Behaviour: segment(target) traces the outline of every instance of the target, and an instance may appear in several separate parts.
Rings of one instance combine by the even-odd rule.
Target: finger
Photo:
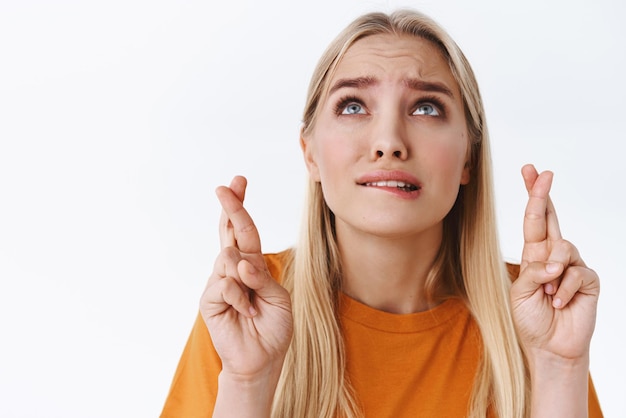
[[[251,263],[247,260],[242,260],[238,266],[238,272],[244,284],[253,291],[252,294],[262,299],[271,303],[274,297],[284,298],[284,288],[273,279],[267,270],[258,269]]]
[[[599,287],[599,280],[597,275],[593,270],[583,267],[574,266],[569,268],[565,271],[559,287],[554,296],[552,302],[553,307],[557,309],[561,309],[567,306],[576,295],[577,293],[586,294],[596,294]]]
[[[549,192],[552,184],[553,174],[548,171],[538,174],[532,165],[523,166],[522,172],[526,186],[529,191],[529,199],[525,210],[524,227],[524,239],[525,243],[538,243],[543,241],[548,238],[556,240],[562,238],[555,211],[549,196]]]
[[[247,179],[242,176],[235,176],[231,182],[230,187],[233,191],[239,200],[243,203],[244,201],[247,184]]]
[[[552,244],[550,253],[547,258],[548,262],[562,264],[564,272],[572,266],[577,266],[586,267],[586,266],[579,253],[576,247],[568,241],[563,239],[552,242]],[[544,287],[546,294],[554,295],[560,285],[561,279],[560,277],[548,283]]]
[[[221,248],[232,247],[236,246],[236,243],[232,226],[232,224],[226,212],[222,210],[219,223],[220,245]],[[247,182],[246,178],[242,176],[235,176],[231,182],[229,187],[241,203],[244,201]]]
[[[581,257],[577,248],[571,243],[565,239],[561,239],[552,243],[552,247],[548,259],[552,262],[562,263],[566,270],[569,266],[575,266],[586,267],[586,265]]]
[[[271,277],[268,272],[257,268],[250,262],[244,259],[239,262],[237,266],[238,274],[241,278],[242,282],[249,288],[257,292],[261,291],[269,285],[276,282]]]
[[[231,277],[238,281],[242,287],[245,287],[239,278],[237,266],[242,258],[241,252],[236,247],[227,247],[220,251],[215,261],[212,275],[207,285],[211,285],[215,281],[227,277]]]
[[[579,267],[587,268],[580,255],[579,251],[573,244],[566,240],[561,239],[553,243],[548,259],[553,263],[558,263],[564,266],[563,273],[560,278],[545,285],[546,293],[554,296],[553,305],[556,308],[564,306],[567,302],[561,297],[559,289],[563,288],[565,293],[565,298],[574,296],[567,291],[572,287],[571,280],[563,284],[566,277],[570,274],[570,270]]]
[[[518,278],[514,281],[511,290],[512,297],[528,297],[528,295],[535,293],[540,287],[545,286],[552,282],[559,279],[565,267],[560,263],[548,263],[536,261],[528,263],[527,267],[521,272]]]
[[[526,189],[530,194],[530,192],[539,174],[533,164],[527,164],[522,167],[522,174],[524,181]]]
[[[536,177],[529,191],[529,197],[525,211],[525,215],[523,227],[524,237],[525,242],[530,243],[540,242],[545,240],[547,236],[547,227],[546,216],[548,201],[548,195],[551,185],[551,176],[549,172],[547,175]],[[525,177],[525,182],[530,183],[528,182]]]
[[[234,278],[230,277],[226,277],[217,281],[203,293],[200,303],[202,312],[206,312],[209,317],[221,314],[231,307],[241,314],[247,317],[253,317],[256,313],[250,301],[250,296],[248,291],[243,290]]]
[[[231,223],[232,233],[235,241],[234,246],[238,248],[241,252],[249,254],[256,253],[261,253],[261,245],[258,231],[252,219],[244,207],[242,203],[235,194],[232,189],[223,186],[216,189],[216,193],[222,207]]]

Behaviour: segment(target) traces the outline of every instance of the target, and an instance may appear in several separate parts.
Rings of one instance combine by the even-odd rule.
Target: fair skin
[[[292,334],[291,302],[287,291],[271,278],[261,252],[260,239],[254,223],[242,205],[246,186],[245,177],[235,177],[229,187],[221,187],[215,190],[223,209],[220,221],[220,242],[222,250],[216,260],[214,268],[200,301],[200,310],[211,333],[213,343],[222,361],[222,371],[219,376],[219,390],[213,417],[256,417],[269,416],[274,391],[279,378],[283,360]]]
[[[424,295],[424,282],[442,239],[442,221],[454,203],[460,186],[471,180],[466,164],[468,141],[459,89],[445,61],[428,42],[417,38],[376,35],[359,40],[347,52],[330,81],[331,92],[319,105],[317,123],[302,139],[303,152],[311,178],[322,183],[325,199],[335,215],[337,239],[342,259],[344,293],[372,307],[395,313],[418,312],[432,307]],[[524,224],[525,241],[520,276],[510,291],[515,321],[531,369],[532,416],[573,417],[586,411],[586,391],[589,350],[599,286],[596,274],[584,265],[574,246],[562,240],[549,195],[553,174],[546,172],[539,175],[531,165],[522,170],[529,197]],[[243,205],[246,181],[237,176],[229,186],[216,189],[223,211],[220,227],[221,250],[199,306],[223,365],[214,416],[269,416],[272,399],[292,333],[291,303],[288,293],[271,278],[262,256],[258,231]]]
[[[532,389],[531,405],[533,417],[587,417],[587,401],[590,340],[594,330],[599,290],[599,280],[597,274],[586,266],[575,247],[562,238],[555,210],[549,195],[553,174],[549,172],[538,174],[533,166],[523,166],[522,173],[529,196],[524,218],[524,241],[520,275],[511,288],[511,300],[514,318],[524,350],[529,361]],[[559,398],[564,402],[554,402]]]
[[[337,239],[342,259],[344,293],[376,309],[396,313],[408,313],[426,310],[431,307],[424,294],[424,282],[442,241],[442,220],[452,207],[461,185],[469,182],[469,170],[466,166],[468,151],[468,138],[460,93],[445,61],[432,44],[419,38],[380,35],[369,37],[355,44],[347,51],[330,83],[331,91],[321,108],[315,127],[302,141],[306,163],[312,178],[322,184],[325,200],[334,214]],[[415,190],[397,187],[389,181],[415,184]]]

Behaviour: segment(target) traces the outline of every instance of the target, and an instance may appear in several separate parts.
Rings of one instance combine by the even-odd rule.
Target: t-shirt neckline
[[[356,300],[341,292],[339,302],[339,311],[340,317],[360,324],[364,326],[382,331],[394,333],[409,333],[422,332],[444,324],[456,316],[467,310],[462,300],[458,298],[450,298],[433,308],[426,311],[407,314],[395,314],[375,309]]]

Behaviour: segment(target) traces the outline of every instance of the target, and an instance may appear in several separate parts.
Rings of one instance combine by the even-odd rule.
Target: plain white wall
[[[592,371],[606,417],[626,417],[626,362],[622,355],[625,332],[622,296],[626,291],[623,270],[625,229],[623,183],[626,178],[623,116],[626,109],[625,5],[620,0],[499,2],[495,0],[458,1],[322,1],[300,3],[284,0],[226,2],[118,0],[104,2],[0,0],[0,417],[157,417],[197,310],[197,302],[218,250],[217,222],[220,209],[212,191],[238,173],[249,177],[248,207],[261,231],[265,252],[278,251],[295,243],[299,225],[305,175],[298,145],[299,123],[309,77],[322,50],[341,28],[360,13],[409,5],[427,12],[451,32],[472,63],[483,92],[493,144],[499,223],[505,257],[517,261],[522,246],[521,226],[526,194],[518,171],[526,161],[556,172],[553,195],[564,235],[577,245],[586,261],[601,275],[603,287],[592,351]]]

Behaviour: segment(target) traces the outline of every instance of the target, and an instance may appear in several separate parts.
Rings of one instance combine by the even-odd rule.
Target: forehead
[[[426,80],[444,82],[452,91],[457,91],[457,84],[451,72],[448,64],[441,52],[433,43],[423,38],[408,35],[379,34],[366,37],[355,42],[346,52],[337,66],[332,78],[336,79],[359,76],[374,76],[380,79],[392,79],[417,78]]]

